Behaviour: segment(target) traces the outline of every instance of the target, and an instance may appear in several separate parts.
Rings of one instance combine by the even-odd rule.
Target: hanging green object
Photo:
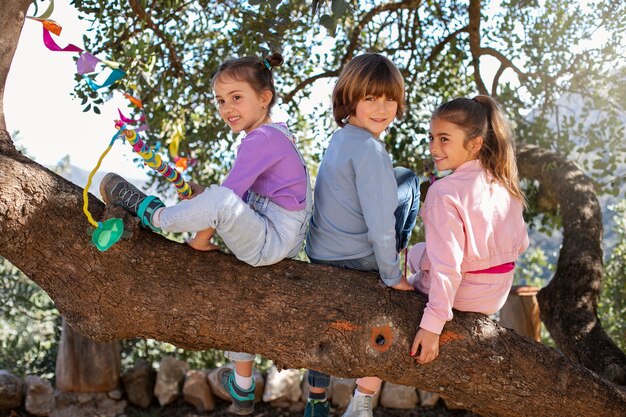
[[[98,227],[93,231],[92,237],[92,241],[99,251],[105,251],[121,239],[124,229],[123,219],[117,218],[111,218],[103,222],[98,223]]]

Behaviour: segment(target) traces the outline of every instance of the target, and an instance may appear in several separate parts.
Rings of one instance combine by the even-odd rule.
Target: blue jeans
[[[419,179],[411,170],[400,167],[395,167],[394,172],[397,184],[398,194],[398,205],[394,213],[396,221],[395,227],[396,231],[396,249],[399,253],[408,246],[411,233],[414,227],[419,209],[420,197]],[[375,255],[372,254],[366,257],[357,259],[327,261],[314,259],[310,259],[312,263],[371,272],[378,272],[378,267],[376,261]],[[309,369],[308,382],[311,387],[325,388],[329,386],[330,382],[330,376],[324,373]]]

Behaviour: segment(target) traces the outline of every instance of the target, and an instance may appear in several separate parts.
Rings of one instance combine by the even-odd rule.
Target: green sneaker
[[[255,388],[255,382],[253,378],[251,389],[245,390],[236,385],[235,374],[233,370],[229,368],[223,368],[218,371],[218,389],[223,396],[229,397],[232,401],[232,408],[233,412],[239,415],[245,415],[252,414],[254,410]]]
[[[328,417],[330,414],[330,403],[326,400],[308,400],[304,412],[304,417]]]
[[[157,232],[161,230],[153,226],[151,222],[153,214],[158,208],[165,207],[164,203],[156,196],[148,196],[120,176],[114,173],[108,173],[103,179],[100,184],[100,193],[103,199],[106,204],[120,206],[134,216],[139,217],[143,226]]]

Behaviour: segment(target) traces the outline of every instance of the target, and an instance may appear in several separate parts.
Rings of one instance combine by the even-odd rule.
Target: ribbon
[[[91,89],[95,91],[101,88],[107,87],[124,77],[127,74],[123,71],[118,69],[113,69],[107,78],[102,84],[98,84],[93,80],[84,74],[83,76]]]
[[[52,51],[67,52],[81,52],[84,50],[75,45],[71,44],[63,48],[58,45],[56,43],[52,38],[48,29],[47,30],[44,24],[43,31],[43,37],[44,43],[48,49]],[[60,34],[60,28],[59,31]]]

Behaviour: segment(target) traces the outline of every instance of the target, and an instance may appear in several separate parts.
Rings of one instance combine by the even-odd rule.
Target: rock
[[[419,399],[415,388],[388,382],[385,382],[381,392],[380,403],[385,408],[408,410],[416,407],[418,403]]]
[[[90,394],[82,393],[78,394],[72,393],[66,393],[56,390],[56,408],[50,413],[49,417],[114,417],[123,415],[125,409],[127,405],[127,401],[123,400],[116,400],[109,398],[108,393],[96,393]]]
[[[22,403],[23,394],[22,391],[22,379],[4,370],[0,370],[0,410],[5,410],[19,407]]]
[[[213,411],[215,407],[215,401],[208,382],[206,372],[197,370],[191,370],[186,373],[183,389],[183,394],[184,400],[195,406],[198,412]]]
[[[123,394],[121,390],[119,389],[115,389],[107,393],[107,397],[113,400],[121,400],[123,396]]]
[[[332,405],[339,409],[345,409],[349,403],[353,393],[356,387],[356,379],[352,379],[340,378],[332,376],[330,385],[332,392],[332,399],[331,401]]]
[[[148,408],[152,402],[153,396],[156,373],[150,364],[144,360],[138,360],[134,367],[129,370],[123,375],[122,380],[127,397],[129,402],[143,408]]]
[[[51,413],[55,406],[54,390],[50,382],[39,377],[30,375],[24,379],[25,393],[25,408],[28,413],[37,416],[47,416]]]
[[[434,407],[439,400],[440,398],[439,394],[420,390],[418,390],[418,392],[420,400],[420,405],[423,407]]]
[[[290,402],[298,402],[302,394],[301,386],[300,371],[296,369],[285,369],[279,372],[276,367],[272,366],[268,372],[263,398],[263,402],[271,402],[277,400],[284,399]]]
[[[230,401],[230,399],[221,395],[217,387],[218,386],[217,375],[220,369],[225,368],[234,369],[234,363],[229,363],[218,368],[214,369],[207,374],[207,379],[209,383],[212,393],[219,398],[223,400]],[[255,402],[261,401],[263,394],[265,385],[265,381],[262,374],[256,369],[253,369],[253,376],[255,380]]]
[[[161,360],[158,374],[157,374],[154,392],[155,396],[158,398],[160,405],[166,405],[177,399],[180,395],[180,389],[186,373],[189,369],[189,366],[187,362],[178,360],[172,357],[166,357]]]

